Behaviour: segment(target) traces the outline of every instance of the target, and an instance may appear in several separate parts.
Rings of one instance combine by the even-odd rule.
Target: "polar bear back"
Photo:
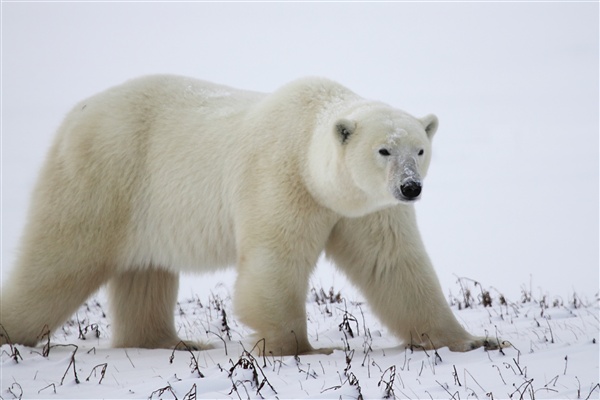
[[[112,232],[105,246],[115,253],[110,262],[124,268],[159,265],[178,271],[192,268],[196,271],[235,264],[238,256],[241,224],[248,224],[259,208],[280,216],[286,213],[290,198],[300,209],[309,209],[317,204],[307,172],[311,142],[315,136],[326,136],[320,127],[334,124],[332,119],[341,108],[354,107],[363,100],[338,83],[320,78],[306,78],[295,81],[270,94],[246,91],[185,77],[159,75],[135,79],[105,91],[81,102],[70,112],[59,130],[56,141],[47,161],[46,177],[40,178],[39,202],[52,198],[68,207],[77,218],[90,224],[111,223],[101,232]],[[73,192],[86,193],[86,201],[74,201],[69,198]]]
[[[119,218],[124,231],[115,235],[121,237],[114,263],[122,266],[165,265],[180,270],[194,266],[226,266],[234,263],[236,255],[234,225],[232,219],[240,183],[241,163],[248,164],[242,157],[249,157],[248,146],[259,146],[245,139],[249,132],[239,128],[244,122],[248,110],[264,98],[263,94],[243,91],[188,78],[171,76],[152,76],[134,80],[101,93],[79,103],[65,119],[47,162],[61,167],[50,169],[54,175],[60,174],[54,195],[59,202],[68,203],[68,199],[60,199],[61,195],[77,189],[67,187],[71,183],[90,182],[85,189],[91,198],[83,204],[70,204],[69,208],[86,207],[79,212],[87,222],[93,224],[90,213],[104,213],[100,218]],[[48,179],[40,179],[40,185],[48,184]]]

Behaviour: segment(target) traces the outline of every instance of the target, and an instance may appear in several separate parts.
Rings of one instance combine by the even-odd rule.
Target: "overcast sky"
[[[423,237],[445,288],[454,284],[455,275],[468,276],[510,292],[533,280],[533,287],[565,295],[573,289],[592,295],[598,290],[598,69],[598,3],[558,3],[169,3],[2,3],[2,275],[14,264],[18,239],[24,224],[29,194],[54,133],[64,114],[80,99],[128,79],[150,73],[176,73],[259,91],[269,91],[299,76],[318,75],[334,79],[367,98],[381,100],[419,116],[436,112],[441,122],[434,143],[434,158],[417,211]]]

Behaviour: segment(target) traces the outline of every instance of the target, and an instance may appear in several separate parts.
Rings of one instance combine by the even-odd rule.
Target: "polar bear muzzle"
[[[417,160],[413,157],[404,155],[401,155],[394,158],[390,164],[388,187],[392,195],[401,202],[414,201],[418,199],[422,190],[422,180],[418,168]]]
[[[417,181],[409,179],[402,183],[400,187],[401,193],[406,200],[413,200],[417,198],[421,194],[422,185],[420,181]]]
[[[419,180],[410,179],[406,179],[398,186],[391,188],[392,195],[401,202],[411,202],[419,199],[422,189],[422,182]]]

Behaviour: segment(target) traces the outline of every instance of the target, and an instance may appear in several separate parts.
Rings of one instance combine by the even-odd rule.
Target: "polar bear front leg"
[[[309,256],[293,254],[293,250],[286,254],[274,246],[257,245],[242,252],[238,264],[238,275],[235,286],[234,305],[235,311],[242,322],[255,330],[254,343],[264,339],[265,354],[275,356],[314,353],[330,353],[331,349],[315,350],[308,341],[306,313],[305,307],[309,278],[318,257],[318,253]],[[263,349],[263,345],[259,344],[257,348],[260,353]]]
[[[454,351],[468,351],[482,346],[493,349],[499,345],[495,339],[472,336],[459,324],[446,301],[434,270],[424,248],[418,231],[413,206],[400,205],[396,207],[378,212],[361,218],[341,220],[334,228],[326,246],[327,254],[336,264],[363,292],[371,308],[385,325],[408,345],[415,345],[428,349],[446,347]]]

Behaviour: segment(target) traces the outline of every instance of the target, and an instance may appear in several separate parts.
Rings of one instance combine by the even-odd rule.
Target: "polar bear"
[[[360,288],[379,319],[403,341],[429,349],[447,346],[461,352],[495,344],[466,332],[451,312],[420,238],[413,204],[420,196],[431,155],[431,140],[439,123],[433,114],[420,119],[382,103],[365,100],[337,83],[321,78],[306,78],[290,83],[271,94],[244,91],[184,77],[161,75],[135,79],[76,104],[61,125],[35,187],[17,263],[1,294],[2,341],[35,346],[44,327],[55,330],[100,286],[109,284],[114,347],[172,348],[180,342],[173,323],[180,271],[204,272],[236,264],[238,274],[234,291],[234,308],[237,315],[265,341],[267,351],[277,355],[328,353],[331,349],[313,349],[307,334],[305,304],[310,276],[322,251]]]

